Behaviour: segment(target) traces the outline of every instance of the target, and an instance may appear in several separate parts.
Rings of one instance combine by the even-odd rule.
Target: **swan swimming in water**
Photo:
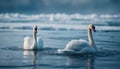
[[[77,52],[82,53],[95,53],[97,50],[96,46],[94,42],[92,34],[92,29],[95,33],[96,32],[95,27],[93,24],[89,24],[88,29],[88,38],[89,42],[85,40],[80,39],[78,40],[72,40],[66,45],[65,49],[62,50],[58,49],[58,51],[59,53],[67,51]]]
[[[24,49],[29,49],[33,50],[38,49],[43,49],[43,40],[39,37],[37,37],[37,28],[36,24],[33,28],[33,38],[32,38],[28,36],[27,35],[24,39]]]

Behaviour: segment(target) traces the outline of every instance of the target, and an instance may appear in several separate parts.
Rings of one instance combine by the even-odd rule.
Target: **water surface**
[[[119,28],[120,19],[119,21],[120,16],[118,15],[110,15],[110,17],[107,17],[107,15],[100,15],[102,16],[94,15],[89,15],[89,17],[85,15],[81,16],[77,14],[69,15],[65,14],[60,16],[61,15],[49,15],[47,14],[35,16],[27,15],[15,14],[1,14],[0,19],[0,67],[2,69],[41,69],[39,68],[48,69],[62,69],[60,68],[69,69],[114,69],[118,69],[120,68],[119,63],[120,65],[120,50],[119,52],[120,46],[120,26]],[[96,45],[99,51],[97,54],[93,55],[89,55],[85,56],[81,55],[65,55],[57,53],[56,54],[57,49],[64,49],[66,45],[70,40],[75,39],[83,39],[88,40],[87,33],[87,27],[89,23],[91,23],[95,24],[97,32],[93,34]],[[28,35],[32,37],[32,27],[34,24],[38,25],[38,36],[42,37],[44,41],[44,48],[43,50],[33,51],[27,51],[23,50],[23,47],[24,37]],[[74,16],[79,16],[75,18]],[[33,17],[33,18],[30,18],[30,16]],[[44,19],[39,19],[39,18],[43,18]],[[36,17],[36,19],[34,19],[34,17]]]

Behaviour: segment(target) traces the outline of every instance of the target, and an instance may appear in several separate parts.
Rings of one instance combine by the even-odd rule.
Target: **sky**
[[[120,13],[120,0],[0,0],[0,13],[67,13],[69,14],[74,13],[78,13],[87,14],[91,13],[106,14],[111,14]]]

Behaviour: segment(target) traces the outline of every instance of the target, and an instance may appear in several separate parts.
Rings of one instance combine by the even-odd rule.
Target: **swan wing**
[[[80,51],[84,48],[90,46],[88,42],[88,41],[80,39],[81,40],[71,40],[66,46],[65,50],[69,50]]]
[[[42,49],[43,47],[43,39],[39,37],[37,37],[37,49]]]

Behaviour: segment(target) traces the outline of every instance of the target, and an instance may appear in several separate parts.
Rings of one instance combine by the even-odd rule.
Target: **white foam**
[[[96,14],[92,13],[94,14],[89,14],[83,15],[78,13],[72,14],[56,13],[58,14],[36,14],[30,15],[15,13],[8,13],[4,14],[0,14],[0,20],[3,21],[1,20],[10,21],[23,21],[21,20],[28,21],[68,21],[79,20],[79,21],[83,20],[87,21],[85,20],[100,20],[98,21],[102,20],[114,18],[115,19],[119,19],[120,18],[120,14],[113,14],[115,15],[109,14],[102,14],[100,15]]]
[[[88,25],[76,24],[56,24],[52,23],[54,24],[50,23],[52,24],[46,23],[39,23],[38,25],[37,23],[38,29],[43,30],[87,30],[88,29]],[[0,29],[16,29],[20,30],[18,29],[25,30],[23,29],[32,30],[32,26],[33,27],[35,23],[4,23],[0,25]],[[96,30],[99,31],[120,31],[120,27],[118,26],[109,26],[105,25],[107,26],[96,26]]]
[[[0,14],[0,20],[1,26],[0,24],[0,29],[32,29],[32,25],[33,27],[35,23],[36,24],[39,26],[39,29],[44,30],[87,30],[88,24],[91,23],[95,24],[98,27],[95,27],[99,30],[120,30],[119,24],[118,24],[120,21],[120,14],[113,14],[115,15],[109,14],[100,14],[102,15],[94,14],[95,13],[91,14],[83,15],[78,13],[72,14],[56,13],[58,14],[36,14],[30,15],[15,13],[8,13],[4,14]],[[109,21],[112,23],[107,22]],[[26,22],[21,22],[24,21]],[[117,27],[116,25],[117,23]]]

